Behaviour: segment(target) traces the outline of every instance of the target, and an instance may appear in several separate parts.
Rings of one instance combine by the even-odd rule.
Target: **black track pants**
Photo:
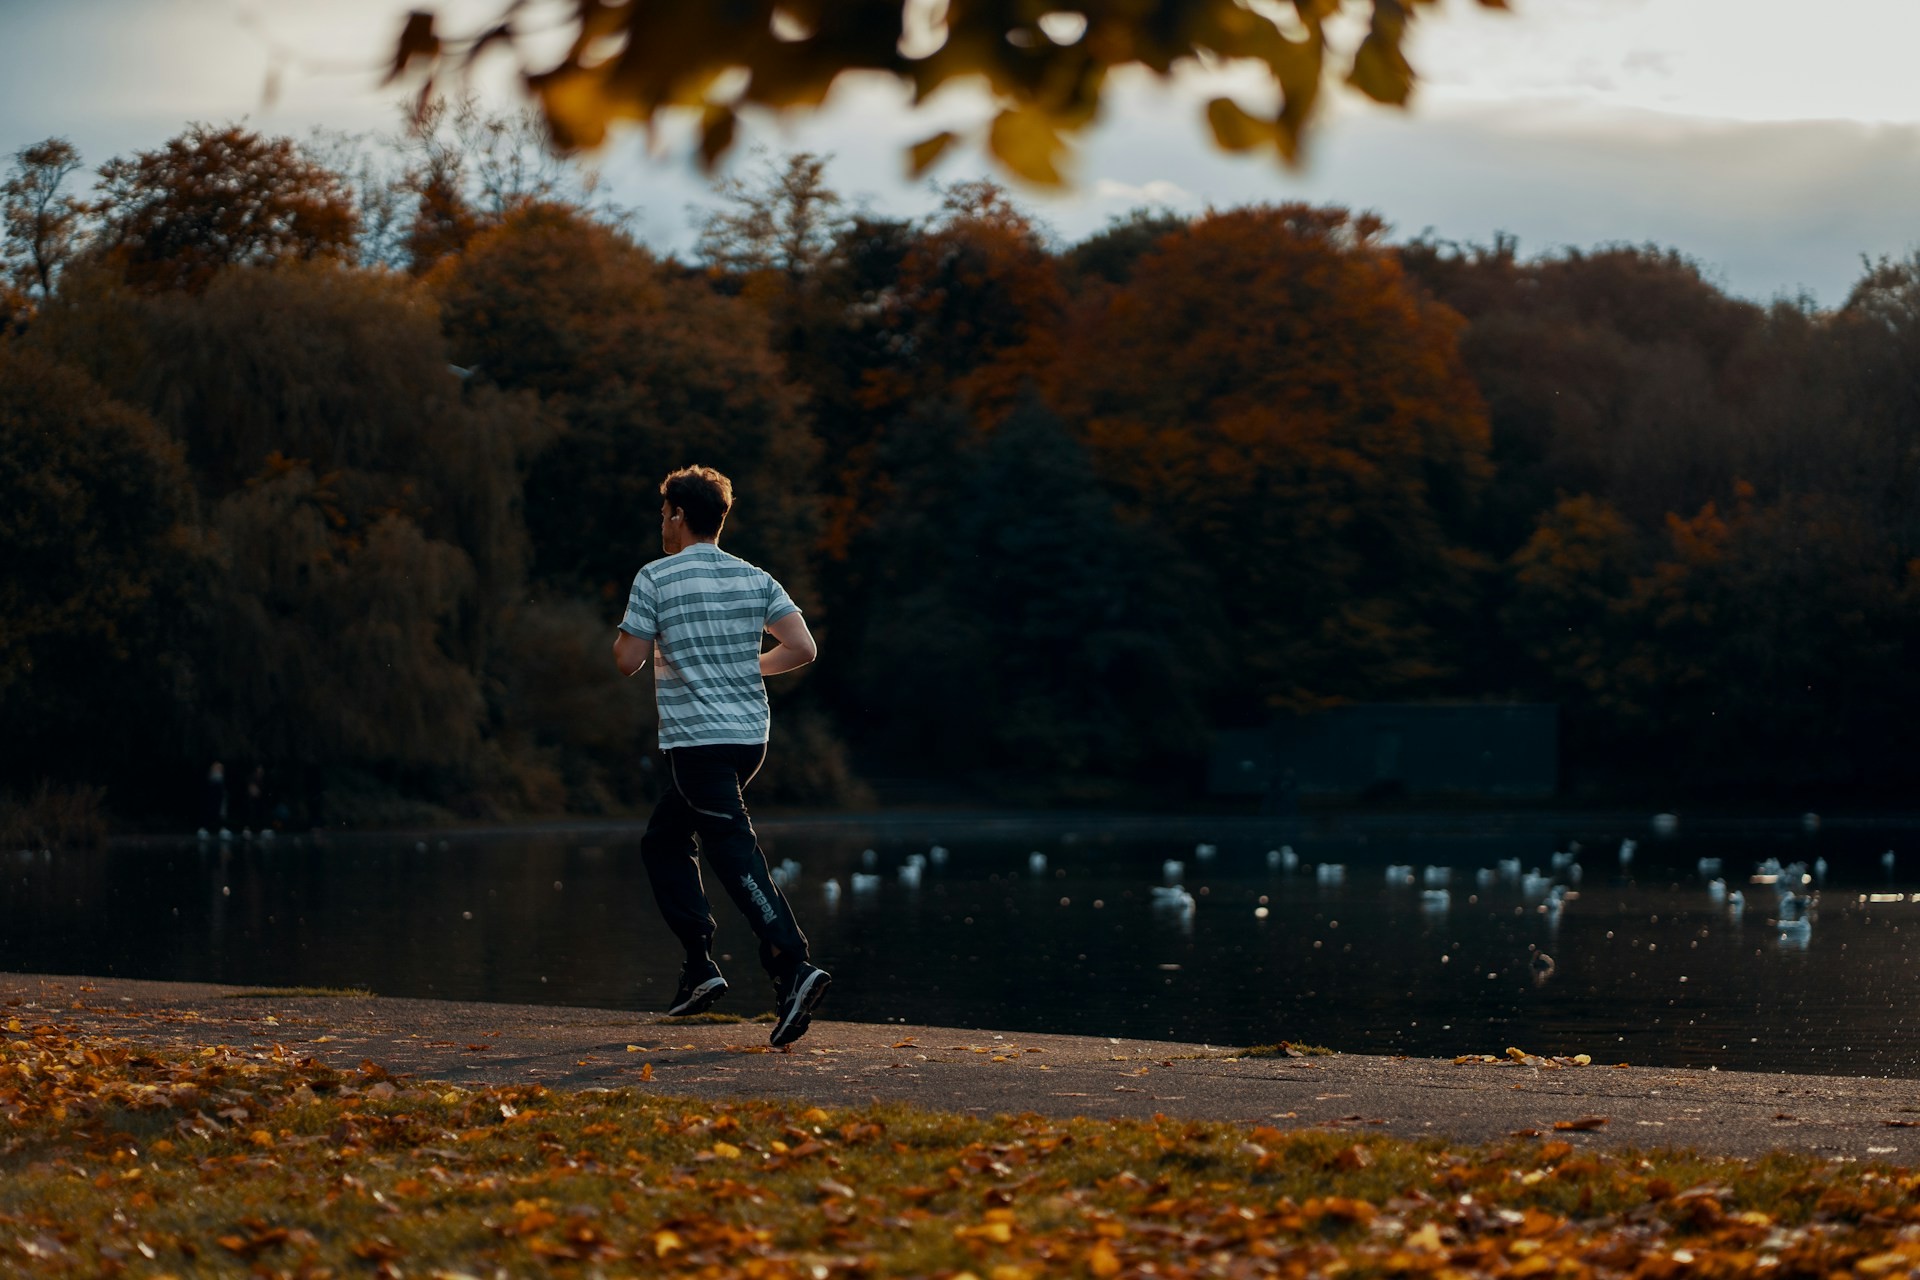
[[[672,787],[655,807],[641,845],[644,864],[661,914],[690,957],[706,955],[716,928],[697,859],[701,853],[758,937],[760,962],[770,975],[783,976],[808,957],[808,944],[783,893],[773,881],[745,807],[743,793],[765,759],[765,744],[684,747],[665,752]]]

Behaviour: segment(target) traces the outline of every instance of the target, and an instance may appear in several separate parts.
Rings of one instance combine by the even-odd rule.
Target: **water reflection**
[[[788,835],[768,841],[773,861],[835,982],[833,1016],[1240,1043],[1295,1039],[1352,1050],[1446,1056],[1521,1048],[1637,1063],[1920,1075],[1905,1012],[1915,970],[1907,942],[1920,934],[1920,885],[1902,885],[1881,859],[1886,837],[1856,848],[1832,832],[1747,842],[1552,842],[1531,837],[1302,840],[1280,848],[1098,839],[1019,844],[948,837],[949,848]],[[674,987],[678,951],[657,923],[634,841],[490,840],[448,845],[356,840],[15,856],[0,866],[0,965],[10,969],[275,985],[363,986],[387,994],[658,1009]],[[719,941],[742,1014],[771,1004],[744,926],[721,904]]]

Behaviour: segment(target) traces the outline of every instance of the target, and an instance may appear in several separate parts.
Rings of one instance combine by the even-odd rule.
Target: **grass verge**
[[[10,1129],[0,1153],[0,1271],[13,1275],[525,1276],[690,1273],[774,1280],[888,1274],[1027,1280],[1054,1272],[1098,1277],[1291,1274],[1578,1275],[1891,1274],[1920,1264],[1920,1180],[1904,1170],[1782,1155],[1749,1162],[1666,1152],[1591,1153],[1554,1140],[1469,1148],[1330,1132],[1187,1122],[968,1117],[894,1105],[839,1109],[769,1102],[710,1103],[627,1090],[466,1089],[393,1077],[372,1062],[346,1072],[284,1052],[210,1046],[189,1057],[161,1055],[124,1041],[10,1019],[0,1040],[0,1105]]]

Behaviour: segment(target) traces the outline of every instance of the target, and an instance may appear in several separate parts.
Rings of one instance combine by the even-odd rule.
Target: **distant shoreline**
[[[1511,835],[1575,833],[1595,839],[1617,836],[1650,839],[1652,813],[1639,810],[1477,810],[1443,809],[1384,812],[1346,811],[1309,813],[1290,817],[1192,812],[1051,811],[932,809],[816,813],[775,811],[755,819],[757,829],[770,834],[846,831],[897,839],[941,836],[961,832],[980,838],[1091,837],[1284,840],[1362,834]],[[434,841],[577,836],[639,837],[647,824],[643,817],[605,819],[541,819],[506,823],[325,830],[316,834],[328,841],[427,839]],[[1709,811],[1696,816],[1680,815],[1679,838],[1700,834],[1795,833],[1805,831],[1801,814]],[[1920,811],[1820,815],[1820,832],[1920,829]],[[193,832],[114,835],[108,843],[117,848],[194,843]]]

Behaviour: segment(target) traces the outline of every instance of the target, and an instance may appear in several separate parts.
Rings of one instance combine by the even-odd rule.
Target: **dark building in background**
[[[1552,704],[1355,704],[1308,715],[1280,718],[1265,729],[1226,731],[1216,734],[1209,769],[1209,790],[1216,795],[1262,796],[1286,807],[1295,795],[1364,796],[1449,794],[1515,798],[1551,798],[1558,786],[1558,707]]]

